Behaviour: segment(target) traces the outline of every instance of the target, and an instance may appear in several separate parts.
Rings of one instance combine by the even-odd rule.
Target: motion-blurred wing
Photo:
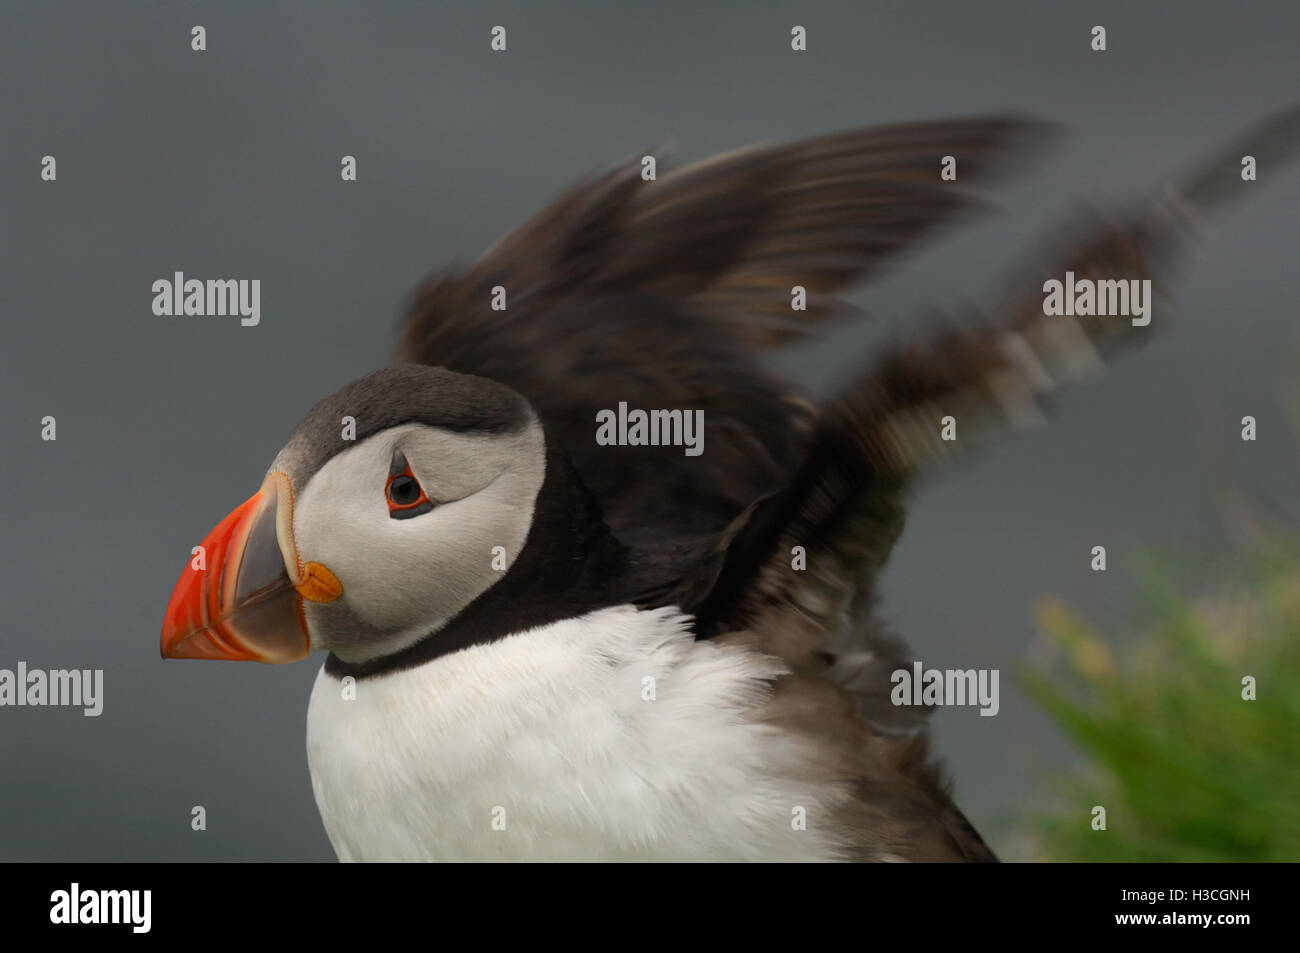
[[[925,711],[891,704],[889,673],[912,663],[904,648],[872,618],[873,581],[903,524],[902,493],[910,478],[950,452],[982,444],[990,432],[1040,423],[1045,407],[1060,386],[1096,372],[1115,349],[1144,341],[1171,316],[1162,277],[1230,197],[1246,196],[1252,187],[1239,178],[1241,155],[1268,155],[1274,168],[1300,148],[1300,110],[1290,110],[1250,132],[1190,174],[1168,185],[1134,215],[1093,217],[1091,222],[1058,230],[1057,250],[1013,283],[1004,303],[987,313],[977,312],[918,343],[892,346],[819,412],[801,465],[787,487],[761,500],[735,520],[720,540],[726,561],[708,595],[694,594],[701,628],[707,633],[747,629],[800,673],[826,675],[856,696],[861,714],[881,731],[906,731],[920,723]],[[1150,326],[1134,326],[1127,317],[1045,316],[1043,281],[1062,278],[1067,270],[1080,279],[1152,279],[1155,298]],[[942,418],[955,417],[958,440],[942,440]],[[806,568],[795,568],[794,547],[802,547]]]
[[[413,298],[398,357],[492,378],[516,388],[534,404],[599,502],[611,527],[622,536],[690,537],[720,530],[750,502],[785,482],[805,447],[811,411],[787,386],[754,365],[754,353],[789,339],[837,308],[833,295],[972,203],[967,192],[939,176],[942,156],[955,156],[964,187],[1033,140],[1036,127],[1013,119],[980,119],[885,127],[736,152],[645,182],[636,164],[615,168],[572,190],[489,250],[472,269],[430,277]],[[620,401],[630,409],[703,410],[706,440],[702,456],[685,456],[681,447],[599,447],[595,441],[597,411],[616,410]],[[807,311],[790,309],[795,284],[807,289]],[[494,287],[506,294],[506,310],[492,310]]]

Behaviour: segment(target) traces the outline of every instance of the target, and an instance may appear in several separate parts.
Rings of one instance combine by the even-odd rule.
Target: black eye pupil
[[[412,477],[403,475],[396,478],[389,484],[389,496],[393,503],[400,505],[408,505],[416,502],[420,496],[420,489],[418,484]]]

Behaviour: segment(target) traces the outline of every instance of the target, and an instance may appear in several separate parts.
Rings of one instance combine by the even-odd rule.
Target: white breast
[[[780,662],[739,647],[694,641],[685,618],[672,609],[645,611],[618,606],[454,653],[414,669],[345,684],[320,672],[312,694],[308,716],[308,753],[315,798],[335,851],[343,861],[522,860],[813,860],[832,856],[829,810],[851,795],[844,786],[800,780],[805,757],[798,740],[759,720]]]

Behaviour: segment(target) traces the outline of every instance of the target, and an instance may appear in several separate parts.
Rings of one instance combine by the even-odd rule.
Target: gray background
[[[162,610],[193,544],[252,490],[300,414],[316,399],[388,359],[400,301],[429,266],[471,258],[569,182],[603,163],[670,140],[681,158],[869,123],[1015,110],[1060,119],[1075,131],[1063,146],[997,193],[1002,213],[930,247],[854,299],[878,316],[787,357],[783,365],[816,388],[930,306],[978,302],[1045,226],[1084,197],[1108,197],[1151,183],[1296,94],[1295,3],[960,3],[618,4],[43,4],[6,1],[0,9],[0,311],[2,319],[0,666],[105,668],[106,710],[95,720],[68,709],[0,709],[0,857],[7,859],[332,859],[311,795],[303,743],[306,700],[319,660],[287,667],[161,662],[156,651]],[[1049,430],[1007,440],[924,485],[884,583],[884,609],[927,665],[1004,667],[1002,714],[980,719],[973,708],[940,713],[935,724],[961,803],[997,849],[1016,854],[1003,822],[1043,803],[1034,785],[1072,753],[1005,679],[1035,640],[1029,608],[1042,593],[1059,593],[1100,620],[1124,619],[1129,561],[1145,546],[1182,546],[1203,564],[1222,559],[1212,506],[1217,460],[1282,498],[1296,473],[1277,390],[1292,366],[1300,174],[1262,168],[1259,196],[1225,224],[1180,290],[1180,322],[1098,381],[1067,394]],[[172,274],[263,279],[262,326],[242,329],[236,319],[155,318],[150,283]],[[1261,441],[1243,446],[1235,422],[1245,412],[1259,417]],[[1111,572],[1088,572],[1088,549],[1109,545]],[[810,53],[789,52],[791,24],[809,27]],[[509,53],[489,53],[488,28],[509,27]],[[359,157],[359,182],[339,182],[340,155]],[[1092,24],[1108,27],[1110,52],[1088,51]],[[207,26],[209,51],[190,52],[189,27]],[[42,155],[58,157],[58,183],[39,181]],[[192,804],[207,806],[209,830],[189,830]],[[39,440],[39,419],[58,417],[57,443]]]

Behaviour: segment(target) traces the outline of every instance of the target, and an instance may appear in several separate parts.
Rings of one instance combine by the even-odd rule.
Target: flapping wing
[[[893,126],[742,150],[642,182],[639,163],[616,167],[573,189],[501,241],[465,272],[433,276],[415,291],[398,357],[492,378],[514,387],[533,403],[599,502],[611,527],[622,535],[698,536],[724,528],[748,503],[789,480],[791,462],[801,459],[812,418],[809,406],[753,362],[756,352],[787,341],[840,307],[834,295],[973,203],[966,188],[1026,149],[1042,129],[1015,119],[978,119]],[[704,411],[706,443],[702,456],[685,456],[681,447],[620,447],[615,453],[595,444],[596,412],[615,409],[621,400],[631,409]],[[959,165],[961,186],[940,180],[941,158],[952,155]],[[792,287],[807,289],[807,311],[791,310]],[[505,291],[505,310],[492,309],[495,288]]]
[[[1096,217],[1089,224],[1064,230],[1057,251],[1012,283],[1012,293],[991,314],[976,313],[919,343],[892,347],[818,413],[803,461],[789,485],[748,508],[721,537],[725,561],[710,592],[695,607],[704,632],[749,631],[800,674],[825,675],[856,696],[860,713],[879,730],[905,732],[922,722],[925,710],[894,706],[889,699],[891,671],[912,664],[902,645],[879,627],[871,612],[874,578],[902,527],[902,493],[911,478],[941,456],[982,443],[992,431],[1039,424],[1043,408],[1061,386],[1096,372],[1117,347],[1143,343],[1171,314],[1162,291],[1163,278],[1216,212],[1252,188],[1239,179],[1241,155],[1268,155],[1275,166],[1300,149],[1300,111],[1293,109],[1263,124],[1187,176],[1173,182],[1133,215]],[[1152,280],[1156,298],[1149,326],[1136,326],[1126,317],[1045,316],[1043,281],[1062,278],[1068,270],[1080,279]],[[942,419],[954,417],[957,440],[943,440]]]

